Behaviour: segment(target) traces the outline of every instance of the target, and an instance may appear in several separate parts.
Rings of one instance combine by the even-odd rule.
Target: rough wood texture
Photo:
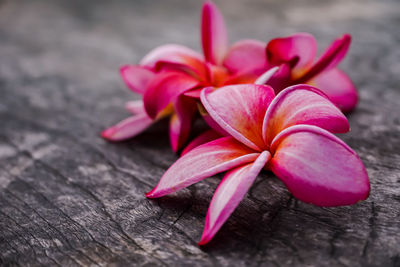
[[[0,265],[129,265],[148,266],[160,265],[211,266],[400,266],[400,79],[400,6],[398,1],[382,0],[321,1],[313,0],[289,1],[258,0],[236,1],[217,1],[227,20],[231,41],[249,37],[263,40],[300,31],[307,31],[315,34],[321,48],[326,47],[332,39],[344,32],[352,33],[354,40],[350,53],[342,66],[354,80],[360,91],[361,100],[357,110],[349,116],[352,130],[342,138],[359,153],[368,170],[372,185],[371,195],[368,200],[353,206],[327,209],[305,204],[295,200],[272,174],[265,173],[260,176],[246,198],[209,246],[200,249],[196,243],[200,237],[207,207],[220,177],[211,178],[170,196],[152,202],[142,195],[153,187],[166,169],[177,157],[170,151],[164,124],[158,125],[132,141],[116,144],[108,143],[99,138],[99,131],[128,115],[123,109],[124,101],[137,97],[126,89],[119,77],[118,69],[121,64],[137,62],[144,54],[157,45],[173,42],[199,49],[199,17],[202,1],[109,1],[1,0],[0,6]]]

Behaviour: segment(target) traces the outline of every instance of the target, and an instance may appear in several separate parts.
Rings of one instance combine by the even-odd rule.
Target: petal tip
[[[152,199],[152,198],[156,198],[155,193],[156,189],[155,188],[150,191],[146,193],[145,194],[146,197]]]
[[[120,65],[119,72],[122,78],[125,82],[128,82],[128,78],[126,77],[127,73],[126,73],[129,69],[132,66],[128,65],[122,65],[121,67]]]
[[[108,140],[112,140],[112,137],[114,133],[115,132],[114,127],[113,127],[106,129],[101,132],[101,137]]]
[[[351,41],[352,38],[350,34],[348,33],[344,33],[346,34],[343,34],[342,38],[347,41]]]
[[[200,241],[198,243],[199,246],[203,246],[208,244],[211,239],[208,235],[205,235],[203,234]]]
[[[122,74],[128,67],[129,69],[129,65],[122,65],[123,66],[120,66],[119,70]]]

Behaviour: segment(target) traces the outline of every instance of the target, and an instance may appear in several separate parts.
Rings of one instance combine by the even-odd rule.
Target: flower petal
[[[128,139],[133,137],[141,133],[153,123],[153,120],[149,117],[148,117],[146,113],[139,113],[139,114],[132,116],[105,130],[101,133],[102,137],[111,141],[120,141]]]
[[[221,86],[231,85],[240,84],[247,84],[254,83],[257,79],[261,73],[256,73],[252,71],[243,71],[230,76],[225,80]]]
[[[226,174],[216,190],[211,201],[206,217],[205,226],[199,245],[203,245],[209,242],[214,236],[233,212],[245,195],[255,180],[257,176],[270,158],[270,153],[267,151],[263,151],[259,156],[254,163],[250,163],[246,165],[238,167],[230,171]]]
[[[335,40],[312,67],[300,77],[296,79],[295,83],[304,83],[315,77],[320,73],[324,71],[327,71],[331,69],[336,67],[345,56],[349,48],[351,41],[351,36],[348,34],[346,34],[341,37]]]
[[[195,114],[197,110],[197,106],[196,102],[192,99],[188,97],[181,96],[177,98],[174,104],[175,113],[171,116],[170,121],[170,125],[169,129],[170,139],[171,146],[173,151],[176,152],[185,144],[189,136],[191,127],[193,120]]]
[[[320,74],[310,81],[310,84],[314,85],[319,88],[328,96],[331,101],[335,104],[344,112],[348,112],[354,109],[357,104],[358,100],[358,95],[357,90],[354,85],[350,78],[342,71],[336,68],[335,68],[326,72],[326,71]]]
[[[297,124],[302,124],[315,125],[335,133],[343,133],[349,131],[349,124],[347,119],[339,109],[318,89],[308,85],[294,85],[296,86],[289,87],[280,92],[270,105],[265,115],[263,126],[263,136],[266,143],[270,144],[274,137],[281,131],[290,126]]]
[[[285,184],[293,195],[302,201],[320,206],[332,206],[349,205],[368,198],[370,187],[367,173],[362,162],[356,153],[342,141],[332,134],[327,131],[315,126],[302,125],[298,125],[288,128],[279,134],[273,141],[271,152],[273,156],[267,167],[274,172]]]
[[[146,194],[146,197],[151,198],[157,198],[179,190],[203,179],[240,165],[254,161],[258,157],[259,153],[248,148],[231,137],[223,137],[195,148],[177,160],[166,172],[162,177],[157,185],[153,190]]]
[[[209,72],[205,63],[196,59],[190,58],[186,58],[184,63],[178,63],[166,61],[159,61],[157,64],[155,69],[158,71],[176,71],[185,73],[198,80],[203,82],[207,82],[209,77]]]
[[[170,44],[168,45],[164,45],[154,49],[149,54],[144,57],[140,63],[142,65],[155,70],[156,71],[165,70],[163,69],[172,70],[176,70],[185,72],[190,75],[198,79],[206,79],[208,72],[206,65],[205,65],[203,56],[193,50],[181,45]]]
[[[144,104],[142,100],[132,100],[134,101],[130,101],[126,102],[125,107],[127,110],[134,114],[136,114],[145,113]]]
[[[125,65],[120,68],[120,73],[124,81],[131,90],[137,93],[142,94],[146,91],[147,87],[152,79],[154,78],[155,74],[153,71],[144,67],[135,65]]]
[[[201,88],[196,88],[192,90],[190,90],[184,93],[185,96],[191,97],[196,99],[200,99],[200,95],[202,90],[203,90],[203,87],[199,87]]]
[[[267,69],[267,61],[266,54],[265,50],[266,44],[260,41],[247,39],[239,41],[232,45],[227,54],[224,60],[223,64],[231,73],[235,73],[243,71],[250,71],[254,72],[258,75]]]
[[[209,142],[222,137],[222,135],[212,129],[210,129],[205,131],[192,140],[183,150],[181,153],[181,157],[182,156],[188,153],[188,152],[201,145]]]
[[[221,65],[224,58],[226,54],[227,48],[227,35],[224,21],[222,15],[215,4],[210,1],[204,3],[202,11],[202,42],[203,52],[206,60],[211,63],[217,65]]]
[[[279,68],[270,79],[265,84],[271,86],[274,90],[276,95],[277,94],[291,84],[291,68],[289,63],[287,63],[280,65]]]
[[[271,78],[279,69],[279,67],[277,66],[266,71],[261,75],[260,75],[254,83],[255,84],[262,85],[267,83]]]
[[[228,71],[224,67],[211,64],[212,63],[207,63],[208,71],[209,75],[209,79],[207,80],[205,84],[211,84],[215,87],[218,87],[223,86],[223,85],[227,79],[228,79],[229,75]]]
[[[151,51],[140,61],[140,65],[146,66],[147,67],[154,68],[157,62],[162,61],[167,61],[175,63],[184,63],[187,58],[193,58],[202,61],[204,60],[203,56],[197,52],[191,49],[181,45],[173,44],[166,44],[168,45],[163,45],[156,48]]]
[[[259,77],[257,79],[254,83],[257,84],[263,84],[271,86],[274,90],[276,94],[291,84],[291,68],[289,63],[286,63],[279,66],[274,67],[270,69],[263,74]]]
[[[274,39],[269,42],[266,49],[269,63],[275,65],[279,65],[290,62],[297,63],[293,69],[296,72],[300,72],[310,66],[311,66],[316,55],[317,47],[316,41],[314,37],[310,34],[306,33],[298,33],[287,37],[279,38]]]
[[[149,86],[145,93],[143,98],[144,104],[146,111],[151,118],[156,118],[174,99],[181,94],[197,86],[199,81],[185,74],[177,72],[164,72],[159,74],[158,74]]]
[[[199,112],[203,119],[213,130],[217,132],[222,136],[230,136],[230,134],[222,128],[221,127],[210,115],[205,109],[203,105],[198,105]]]
[[[233,85],[223,87],[213,92],[211,88],[205,88],[202,92],[201,97],[201,101],[207,111],[214,121],[220,125],[225,131],[244,144],[256,150],[262,150],[264,146],[264,142],[262,136],[262,124],[266,110],[274,97],[274,93],[272,88],[264,85],[245,84],[243,85]]]

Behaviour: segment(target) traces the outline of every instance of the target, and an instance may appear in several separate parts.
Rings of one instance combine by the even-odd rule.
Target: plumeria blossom
[[[262,169],[272,171],[286,186],[293,195],[300,200],[320,206],[336,206],[353,204],[368,197],[370,188],[367,173],[358,155],[349,147],[332,133],[343,133],[349,130],[348,121],[341,111],[320,90],[308,85],[297,85],[282,90],[276,97],[272,88],[264,85],[246,84],[228,86],[215,90],[206,87],[201,94],[201,101],[208,113],[219,126],[226,131],[229,135],[201,145],[187,152],[168,169],[154,189],[145,195],[149,198],[158,198],[176,191],[218,173],[228,171],[217,188],[211,201],[207,214],[203,234],[199,244],[203,245],[210,241],[228,218],[245,195]]]
[[[358,100],[358,96],[357,91],[350,78],[344,72],[337,68],[337,66],[345,56],[349,48],[351,41],[351,36],[347,34],[333,41],[331,45],[325,51],[318,60],[315,61],[317,46],[315,38],[311,34],[305,33],[298,33],[288,37],[274,39],[269,42],[266,48],[266,52],[269,64],[280,67],[279,71],[266,83],[273,87],[277,92],[290,85],[306,83],[315,86],[324,92],[342,111],[347,112],[355,108]]]
[[[247,83],[252,83],[268,68],[267,59],[265,55],[265,43],[255,40],[240,40],[228,48],[228,41],[223,17],[214,3],[208,1],[203,5],[201,27],[201,35],[203,51],[202,55],[184,46],[172,44],[164,45],[154,49],[142,59],[138,65],[128,65],[121,68],[121,76],[130,89],[137,93],[143,95],[143,105],[139,102],[130,102],[127,106],[139,106],[139,109],[135,109],[131,117],[106,130],[101,134],[104,138],[116,141],[128,139],[140,133],[153,123],[161,118],[170,117],[170,140],[172,149],[176,151],[182,147],[189,135],[192,122],[196,115],[197,105],[196,101],[199,97],[201,89],[209,86],[218,87],[230,84]]]
[[[158,69],[157,64],[162,64],[167,57],[177,65],[179,61],[183,61],[186,56],[194,61],[198,60],[200,62],[201,56],[185,47],[176,45],[167,45],[158,48],[149,53],[138,66],[125,66],[120,69],[123,79],[131,90],[142,95],[144,100],[131,101],[126,104],[126,108],[134,114],[132,116],[107,129],[102,132],[102,136],[108,140],[117,141],[125,140],[133,137],[140,133],[159,120],[169,116],[170,122],[169,132],[171,147],[176,152],[186,141],[189,135],[192,122],[197,112],[197,106],[196,102],[193,98],[183,95],[182,93],[197,86],[198,82],[190,76],[175,69]],[[192,70],[196,70],[194,62]],[[160,91],[164,94],[157,95]]]

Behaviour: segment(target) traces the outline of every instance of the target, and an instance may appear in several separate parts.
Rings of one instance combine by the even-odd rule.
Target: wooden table
[[[256,38],[264,41],[299,31],[311,32],[316,36],[321,51],[337,36],[347,31],[354,37],[350,53],[341,66],[352,77],[360,92],[360,102],[356,111],[349,115],[352,132],[339,136],[359,153],[369,173],[372,189],[369,199],[354,206],[335,208],[321,208],[296,201],[271,173],[262,173],[244,200],[209,246],[202,248],[197,246],[203,227],[206,211],[213,192],[221,176],[211,178],[160,200],[147,200],[143,194],[150,190],[177,156],[170,151],[165,123],[158,124],[132,141],[121,143],[107,143],[98,136],[101,130],[128,115],[123,108],[124,101],[138,97],[125,88],[117,70],[122,64],[138,62],[150,49],[165,43],[179,43],[199,50],[199,18],[202,1],[158,0],[154,1],[0,0],[0,265],[65,266],[85,265],[148,266],[160,265],[187,266],[400,266],[400,3],[394,0],[290,1],[257,0],[235,1],[216,1],[227,19],[231,42],[244,38]]]

